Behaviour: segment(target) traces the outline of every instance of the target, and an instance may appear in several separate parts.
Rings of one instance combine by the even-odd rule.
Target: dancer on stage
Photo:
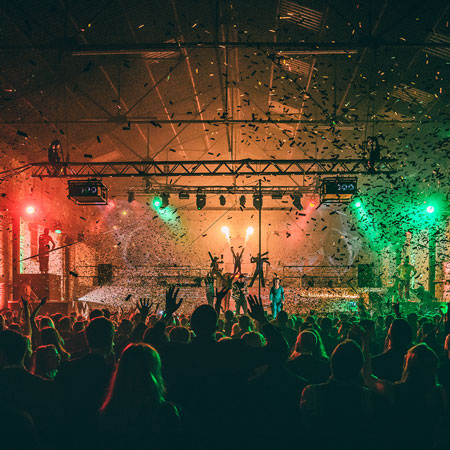
[[[231,251],[233,256],[234,269],[233,272],[239,274],[241,273],[241,267],[243,254],[245,250],[245,248],[243,248],[241,252],[235,253],[233,247],[231,247]]]
[[[38,241],[38,254],[40,270],[41,273],[48,273],[49,267],[49,250],[52,250],[55,248],[55,243],[52,238],[49,234],[49,229],[45,227],[43,234],[40,235]],[[50,249],[50,243],[52,244],[52,248]]]
[[[283,308],[283,303],[285,298],[284,295],[284,290],[282,286],[278,277],[273,278],[273,285],[270,291],[270,297],[272,314],[275,319],[277,315]]]
[[[205,278],[206,297],[208,305],[213,306],[214,306],[215,288],[215,281],[214,277],[210,271]]]
[[[211,270],[210,272],[212,276],[215,276],[222,277],[222,269],[218,266],[224,262],[218,257],[212,255],[211,252],[208,252],[211,262],[210,266]]]
[[[247,301],[248,289],[245,275],[240,274],[239,278],[233,283],[232,296],[235,302],[236,314],[239,315],[242,306],[244,314],[247,314]]]
[[[409,291],[412,277],[417,273],[416,269],[411,265],[409,260],[409,256],[405,256],[404,262],[397,267],[398,291],[399,299],[403,299],[403,293],[406,299],[409,299]]]
[[[252,287],[258,275],[260,279],[262,288],[263,287],[265,287],[264,270],[264,264],[266,264],[270,265],[268,254],[268,251],[261,255],[259,254],[255,257],[251,257],[251,261],[252,263],[256,263],[255,270],[252,278],[249,284],[249,287]]]

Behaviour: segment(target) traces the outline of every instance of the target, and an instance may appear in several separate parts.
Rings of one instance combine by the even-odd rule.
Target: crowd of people
[[[179,290],[171,286],[167,293],[162,312],[147,299],[140,299],[133,314],[93,309],[87,317],[60,314],[40,315],[45,299],[33,305],[24,300],[20,317],[5,309],[0,316],[0,449],[66,448],[71,449],[194,448],[198,449],[285,448],[312,449],[450,449],[450,432],[447,400],[450,394],[450,311],[437,311],[423,315],[412,313],[403,316],[398,304],[393,305],[392,313],[381,316],[350,314],[317,315],[312,310],[308,316],[289,315],[283,310],[277,311],[276,318],[266,312],[259,298],[248,296],[243,316],[221,308],[227,289],[216,292],[214,304],[201,304],[191,315],[177,314],[180,305]]]

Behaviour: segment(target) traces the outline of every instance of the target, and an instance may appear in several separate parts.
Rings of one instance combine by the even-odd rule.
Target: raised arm
[[[31,342],[32,332],[30,320],[30,310],[28,302],[24,297],[21,297],[23,308],[24,317],[23,330],[23,334],[29,337]]]
[[[370,341],[367,332],[361,332],[359,328],[357,330],[355,327],[355,332],[361,334],[362,342],[362,349],[364,358],[364,362],[362,370],[362,375],[365,383],[368,388],[380,394],[389,398],[393,398],[393,393],[392,391],[393,385],[390,381],[378,379],[372,372],[372,367],[370,353]]]
[[[47,297],[42,297],[44,298],[41,298],[40,302],[35,308],[32,312],[30,318],[30,324],[32,332],[32,340],[31,338],[32,345],[34,349],[37,348],[38,344],[37,339],[38,341],[38,335],[39,335],[35,319],[38,313],[42,306],[46,303],[47,299]]]

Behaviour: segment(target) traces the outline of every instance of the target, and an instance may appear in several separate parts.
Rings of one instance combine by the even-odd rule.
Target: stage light
[[[122,215],[126,216],[127,215],[127,211],[125,210],[123,210],[122,213]]]
[[[284,195],[280,192],[278,193],[273,193],[271,196],[272,199],[277,200],[281,200],[283,196]]]
[[[204,208],[206,204],[206,195],[204,194],[198,193],[196,196],[196,205],[198,210],[200,210]]]
[[[178,195],[179,199],[189,200],[188,199],[190,198],[189,193],[185,192],[180,192]]]
[[[221,229],[222,233],[226,235],[227,236],[228,236],[230,231],[229,229],[230,228],[226,226],[222,226]]]
[[[226,202],[226,199],[224,195],[220,195],[219,200],[221,206],[225,206]]]
[[[161,193],[161,204],[160,208],[162,209],[166,208],[169,204],[169,194],[165,192],[163,193]]]
[[[156,207],[158,210],[161,206],[162,202],[160,197],[154,197],[153,201],[153,205],[155,209]]]
[[[362,202],[358,201],[355,203],[355,207],[359,208],[360,206],[361,208],[361,203]]]
[[[291,196],[293,201],[293,206],[295,206],[299,211],[303,210],[303,206],[301,202],[302,196],[301,194],[295,194]]]
[[[310,207],[313,208],[316,206],[315,202],[312,202],[312,200],[309,204]]]
[[[434,206],[430,205],[426,208],[426,209],[429,214],[430,214],[434,213],[435,209]]]
[[[246,199],[245,195],[241,195],[239,201],[241,207],[245,209]]]
[[[62,232],[62,227],[60,222],[56,222],[55,225],[54,232],[57,234],[61,234]]]
[[[261,210],[263,202],[262,195],[258,194],[254,194],[253,197],[253,205],[257,210]]]
[[[254,228],[251,226],[250,225],[247,229],[247,233],[246,231],[247,236],[249,236],[253,234],[254,232]]]
[[[128,194],[128,203],[132,203],[135,199],[135,193],[133,191],[129,191]]]
[[[27,206],[26,209],[27,214],[34,214],[36,212],[35,207],[30,205],[31,206]]]

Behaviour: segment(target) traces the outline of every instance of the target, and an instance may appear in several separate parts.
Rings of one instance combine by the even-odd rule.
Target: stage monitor
[[[69,193],[68,198],[72,200],[79,205],[107,205],[107,188],[100,180],[77,180],[75,181],[68,181],[68,187]]]
[[[321,199],[323,203],[330,202],[341,202],[350,201],[353,196],[357,193],[357,178],[340,178],[338,179],[334,178],[331,179],[323,179],[321,186]]]

